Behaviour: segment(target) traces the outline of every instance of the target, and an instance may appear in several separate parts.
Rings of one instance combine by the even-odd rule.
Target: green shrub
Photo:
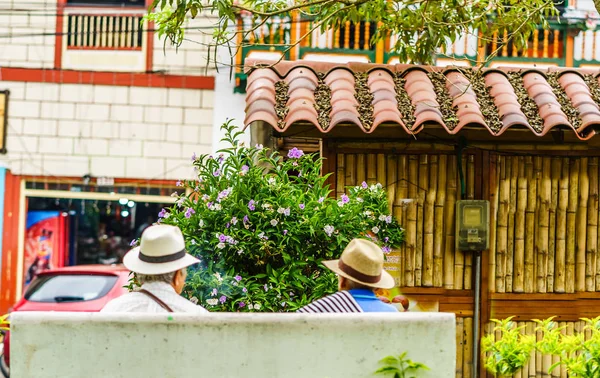
[[[403,230],[389,213],[387,195],[381,185],[362,185],[352,188],[338,200],[330,197],[330,189],[326,184],[327,176],[321,176],[322,159],[293,148],[285,158],[260,146],[247,147],[237,141],[241,133],[228,123],[224,126],[229,147],[219,151],[219,155],[192,157],[197,173],[197,180],[179,183],[181,191],[174,206],[160,211],[161,223],[179,226],[184,235],[188,251],[203,262],[191,270],[185,290],[186,295],[211,311],[294,311],[310,302],[336,290],[337,282],[335,275],[319,265],[322,260],[338,258],[349,241],[355,237],[373,238],[387,253],[403,241]]]
[[[491,373],[501,377],[507,377],[511,376],[523,368],[529,359],[531,353],[535,347],[535,338],[530,335],[525,335],[521,333],[522,327],[517,327],[516,323],[512,321],[512,317],[502,320],[491,319],[496,325],[490,334],[482,338],[481,346],[483,355],[489,353],[489,355],[485,360],[485,367]],[[499,331],[502,337],[496,341],[494,333]]]

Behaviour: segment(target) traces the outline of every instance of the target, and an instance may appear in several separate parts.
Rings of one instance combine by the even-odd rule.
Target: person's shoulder
[[[123,311],[123,306],[128,304],[132,302],[132,299],[139,295],[139,293],[130,292],[125,294],[110,301],[102,308],[101,312],[118,312]]]
[[[179,309],[180,308],[186,312],[195,313],[208,313],[208,310],[199,305],[195,304],[189,300],[181,296],[177,295],[176,299],[173,299],[176,301],[176,305]]]

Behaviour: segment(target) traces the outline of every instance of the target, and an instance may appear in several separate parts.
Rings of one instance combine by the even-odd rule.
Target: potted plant
[[[482,354],[488,355],[485,359],[485,367],[491,373],[499,377],[510,377],[523,368],[529,359],[532,351],[535,349],[535,338],[530,335],[525,335],[521,333],[522,327],[517,327],[516,323],[512,321],[513,316],[502,320],[491,319],[496,325],[491,333],[481,339]],[[494,334],[499,331],[501,336],[498,340]]]
[[[322,159],[293,147],[285,157],[260,146],[245,146],[237,140],[242,133],[229,123],[223,126],[228,146],[214,155],[193,156],[192,161],[197,173],[197,179],[178,183],[181,189],[174,206],[160,211],[160,222],[178,226],[184,234],[188,251],[203,262],[190,272],[185,292],[189,297],[211,311],[293,311],[336,290],[337,282],[335,275],[319,265],[322,260],[337,258],[351,239],[358,237],[371,238],[387,253],[403,241],[403,230],[390,214],[386,194],[381,185],[363,183],[335,199],[326,183],[327,175],[321,176]]]

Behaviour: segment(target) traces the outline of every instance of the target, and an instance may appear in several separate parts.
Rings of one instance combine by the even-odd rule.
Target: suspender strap
[[[140,289],[138,292],[146,295],[147,296],[168,312],[172,313],[173,312],[174,312],[166,303],[156,296],[148,291],[144,289]]]

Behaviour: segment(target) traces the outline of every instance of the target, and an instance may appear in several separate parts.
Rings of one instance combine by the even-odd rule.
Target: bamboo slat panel
[[[556,368],[550,374],[549,369],[554,363],[559,361],[557,356],[543,355],[537,351],[533,351],[529,360],[526,364],[523,369],[512,376],[514,378],[567,378],[567,374],[566,369],[562,366]],[[571,335],[581,333],[584,328],[584,321],[578,321],[576,322],[559,322],[558,327],[566,327],[561,333]],[[537,324],[531,321],[517,322],[517,327],[524,327],[521,331],[522,334],[535,335],[538,342],[541,338],[541,332],[536,331]],[[483,326],[484,335],[489,335],[492,331],[494,326],[491,322]],[[465,345],[459,345],[457,336],[457,354],[464,353]],[[459,377],[459,368],[461,360],[457,359],[457,377]],[[493,334],[495,339],[499,339],[502,335],[498,332]],[[587,341],[591,336],[588,332],[583,332]],[[459,327],[459,323],[457,318],[457,334]],[[488,373],[487,377],[494,377]],[[481,357],[484,359],[487,355]]]
[[[500,293],[569,293],[600,290],[600,267],[597,261],[597,252],[600,248],[599,211],[600,170],[598,157],[505,156],[499,155],[490,164],[490,171],[485,179],[490,183],[490,206],[493,231],[489,237],[495,241],[490,249],[490,272],[495,279],[490,289]]]
[[[350,187],[359,185],[364,181],[370,184],[380,183],[386,187],[391,212],[405,229],[405,242],[398,250],[391,253],[386,266],[394,277],[400,287],[443,287],[447,289],[472,289],[472,254],[457,251],[455,247],[455,202],[463,196],[461,188],[465,189],[464,198],[475,199],[475,160],[473,155],[466,155],[461,159],[464,181],[461,186],[457,156],[442,154],[419,155],[397,154],[362,154],[340,153],[337,157],[336,181],[337,185],[336,195],[341,196]],[[516,159],[514,165],[519,166]]]

